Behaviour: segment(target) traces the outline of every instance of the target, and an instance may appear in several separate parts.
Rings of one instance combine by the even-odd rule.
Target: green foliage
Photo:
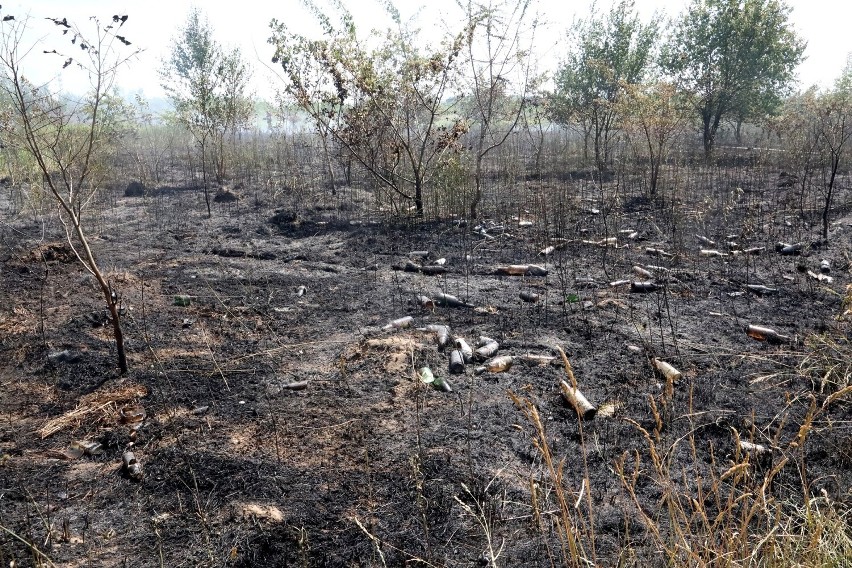
[[[852,95],[852,53],[847,55],[847,62],[839,77],[835,80],[835,91]]]
[[[161,71],[162,85],[175,109],[174,118],[192,133],[202,152],[202,161],[206,160],[206,150],[211,149],[217,179],[221,181],[226,173],[225,143],[228,136],[249,124],[253,110],[253,102],[247,92],[251,71],[238,48],[227,51],[214,39],[212,28],[197,8],[192,8],[185,23],[179,30],[170,55]]]
[[[93,155],[90,165],[91,171],[90,178],[99,182],[107,179],[114,173],[114,166],[126,140],[134,136],[138,127],[135,107],[124,99],[116,90],[106,95],[101,98],[96,125],[96,135],[98,139],[97,150]],[[84,123],[90,121],[94,109],[88,104],[83,107]],[[85,127],[73,129],[85,136]]]
[[[133,109],[118,94],[117,90],[107,90],[112,81],[96,81],[82,98],[52,91],[49,83],[37,87],[18,72],[16,56],[7,42],[2,79],[3,125],[6,156],[15,160],[10,166],[17,179],[40,185],[46,173],[59,176],[62,181],[57,190],[67,193],[67,205],[78,210],[86,203],[109,175],[123,137],[133,130],[135,119]],[[104,63],[94,54],[88,71],[95,74]],[[107,50],[105,34],[96,38],[101,49]],[[14,36],[6,35],[4,41],[15,42]],[[104,33],[104,29],[97,27],[98,33]]]
[[[118,357],[118,365],[122,373],[128,371],[119,312],[120,298],[100,269],[90,246],[82,214],[83,209],[90,203],[105,173],[114,144],[126,128],[129,108],[120,98],[110,93],[118,69],[139,51],[126,56],[117,42],[126,47],[132,43],[117,32],[128,18],[114,14],[111,24],[104,25],[96,18],[90,18],[88,29],[84,30],[64,19],[51,19],[56,25],[64,28],[63,35],[55,40],[81,48],[82,55],[67,58],[61,69],[66,69],[74,63],[86,73],[90,83],[90,91],[80,100],[51,91],[51,81],[39,87],[26,80],[22,65],[26,54],[32,49],[22,45],[27,21],[18,22],[13,16],[4,17],[0,25],[0,85],[7,105],[2,126],[5,143],[30,156],[37,165],[42,185],[53,198],[67,233],[67,238],[81,264],[96,278],[110,314]],[[55,50],[43,52],[58,54]]]
[[[794,77],[794,71],[801,60],[806,43],[796,35],[789,21],[790,9],[783,0],[693,0],[677,23],[673,34],[663,52],[662,65],[680,85],[698,95],[696,109],[701,119],[705,152],[709,157],[720,122],[728,116],[751,117],[775,112]]]
[[[649,168],[649,194],[656,195],[662,166],[674,142],[687,123],[691,99],[686,93],[679,91],[672,82],[659,81],[638,85],[626,85],[622,96],[617,105],[617,110],[624,118],[623,122],[630,138],[642,153],[647,153]]]
[[[436,206],[442,214],[459,215],[464,215],[466,206],[465,200],[470,192],[470,177],[469,173],[471,168],[469,157],[467,153],[453,153],[436,165],[430,182],[434,189],[431,195]]]
[[[124,139],[124,149],[136,164],[138,180],[146,187],[158,184],[161,178],[165,157],[168,151],[173,150],[180,135],[188,135],[176,118],[167,119],[152,112],[148,101],[139,94],[135,94],[132,112],[136,118],[132,134]]]
[[[555,74],[556,87],[550,106],[551,119],[560,124],[567,125],[578,123],[583,130],[587,153],[589,138],[593,138],[596,164],[602,169],[609,160],[613,135],[618,126],[619,117],[616,106],[624,84],[641,83],[648,73],[658,32],[657,24],[653,22],[646,24],[641,23],[635,11],[633,0],[621,0],[605,15],[598,14],[594,5],[588,19],[575,21],[568,35],[569,51]]]
[[[307,4],[324,30],[323,39],[312,39],[291,30],[283,23],[273,20],[270,42],[277,49],[272,61],[281,65],[285,80],[285,95],[311,117],[322,139],[330,138],[339,145],[372,175],[378,184],[413,202],[419,215],[423,212],[424,189],[436,166],[446,154],[458,149],[458,140],[468,130],[464,120],[452,119],[452,110],[443,103],[452,84],[462,49],[471,41],[474,25],[468,24],[458,34],[446,38],[437,49],[422,49],[417,46],[417,33],[400,24],[398,12],[389,3],[384,6],[398,26],[372,35],[374,47],[367,47],[358,36],[351,14],[339,3],[334,4],[338,19],[337,24],[308,0]]]
[[[819,148],[824,159],[822,191],[823,195],[822,228],[822,238],[828,240],[829,215],[839,172],[842,162],[848,153],[850,144],[852,140],[852,92],[845,89],[841,81],[839,87],[819,98],[819,106],[816,113]]]

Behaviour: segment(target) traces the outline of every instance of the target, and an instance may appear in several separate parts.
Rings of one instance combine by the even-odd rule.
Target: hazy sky
[[[176,0],[119,1],[111,0],[31,0],[25,2],[5,3],[0,15],[30,16],[30,44],[39,43],[24,63],[24,70],[32,78],[43,81],[56,73],[64,60],[55,56],[45,59],[41,48],[63,50],[63,56],[75,54],[57,33],[58,27],[44,17],[66,18],[83,26],[89,17],[95,15],[107,22],[113,14],[128,14],[129,18],[122,31],[125,37],[144,50],[135,61],[121,71],[118,80],[123,91],[141,91],[148,97],[162,96],[163,92],[157,72],[176,32],[194,3],[206,13],[218,41],[229,46],[239,46],[254,66],[257,95],[271,96],[277,81],[264,66],[271,59],[272,49],[267,43],[270,19],[277,18],[297,29],[311,29],[312,21],[298,0],[219,2]],[[787,0],[792,9],[791,19],[796,29],[808,43],[805,60],[798,71],[801,87],[816,84],[828,87],[845,65],[847,53],[852,52],[852,36],[849,26],[852,21],[852,3],[847,0]],[[564,33],[575,14],[582,17],[588,14],[590,0],[539,0],[538,5],[545,26],[537,32],[538,57],[541,70],[554,70],[565,47]],[[412,14],[421,6],[422,31],[439,30],[438,21],[457,21],[459,12],[455,0],[395,0],[404,16]],[[344,0],[364,30],[383,23],[381,10],[374,0]],[[644,19],[650,19],[655,12],[676,17],[689,3],[684,0],[636,0],[637,8]],[[58,75],[63,88],[74,92],[85,78],[74,74],[73,66]],[[601,8],[610,6],[610,0],[598,0]]]

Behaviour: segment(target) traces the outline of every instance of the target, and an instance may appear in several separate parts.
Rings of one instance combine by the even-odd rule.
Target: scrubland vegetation
[[[852,188],[852,59],[827,89],[796,85],[793,74],[805,51],[784,3],[771,0],[695,0],[670,22],[641,20],[627,0],[582,16],[566,32],[571,40],[557,69],[540,69],[536,57],[537,5],[523,2],[464,3],[445,37],[429,38],[384,2],[391,27],[366,34],[343,5],[307,5],[324,33],[309,38],[280,18],[270,22],[269,60],[280,75],[276,101],[257,101],[251,92],[253,67],[240,51],[225,48],[197,9],[179,28],[161,76],[172,110],[156,114],[142,97],[126,101],[115,88],[117,77],[134,69],[136,38],[124,36],[124,14],[75,24],[55,13],[37,46],[22,45],[24,21],[1,11],[0,105],[0,564],[23,566],[848,566],[852,557],[852,383]],[[28,49],[55,52],[58,70],[79,66],[92,82],[83,96],[27,81]],[[448,365],[457,339],[476,346],[478,336],[512,359]]]

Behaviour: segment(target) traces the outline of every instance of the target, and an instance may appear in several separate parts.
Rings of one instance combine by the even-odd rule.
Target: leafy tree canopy
[[[418,48],[417,32],[406,27],[392,3],[383,1],[382,5],[396,26],[372,35],[373,46],[359,38],[351,13],[339,2],[332,3],[337,22],[309,0],[304,0],[323,30],[323,38],[312,39],[275,20],[271,22],[272,35],[269,41],[276,49],[272,62],[282,66],[285,94],[311,117],[321,136],[329,136],[373,176],[377,183],[406,200],[413,201],[418,214],[422,214],[424,205],[424,188],[444,155],[458,148],[458,140],[467,130],[467,125],[446,107],[446,101],[455,80],[464,47],[471,43],[476,22],[469,22],[456,34],[446,36],[439,48]]]
[[[710,156],[719,125],[724,118],[733,114],[748,116],[775,112],[794,79],[794,71],[802,59],[805,43],[793,30],[789,21],[790,9],[783,0],[693,0],[676,23],[674,31],[662,54],[662,65],[681,86],[697,94],[697,110],[701,119],[705,152]]]
[[[226,50],[214,39],[212,28],[197,8],[192,8],[184,25],[180,27],[170,55],[165,61],[161,73],[162,85],[175,109],[175,119],[190,131],[204,154],[208,148],[212,149],[216,175],[221,180],[225,173],[224,142],[227,134],[243,126],[248,122],[253,110],[253,103],[247,93],[251,72],[239,49]]]
[[[596,158],[599,165],[607,161],[612,130],[616,127],[617,117],[615,106],[623,85],[641,83],[649,68],[658,31],[656,23],[643,24],[636,13],[633,0],[620,0],[606,15],[599,14],[594,4],[589,18],[575,21],[568,34],[568,43],[571,47],[557,71],[555,79],[556,87],[551,104],[551,118],[561,124],[580,123],[588,140],[589,135],[594,136]]]

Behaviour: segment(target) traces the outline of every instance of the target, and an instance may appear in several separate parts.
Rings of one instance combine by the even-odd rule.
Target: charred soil
[[[130,374],[118,376],[108,320],[93,285],[60,235],[22,217],[6,217],[0,251],[0,526],[0,563],[69,566],[475,566],[539,566],[562,565],[566,544],[556,485],[564,489],[584,556],[602,566],[665,564],[648,535],[647,518],[666,531],[669,521],[659,513],[670,486],[698,501],[707,491],[704,481],[718,478],[744,459],[737,438],[764,445],[769,453],[746,463],[754,480],[778,465],[769,493],[779,502],[818,495],[839,504],[852,505],[852,407],[847,398],[835,401],[814,423],[807,444],[795,445],[808,411],[845,385],[831,381],[830,349],[814,347],[821,340],[848,354],[847,306],[852,213],[838,209],[828,243],[806,241],[800,255],[780,255],[774,245],[790,232],[784,218],[766,214],[758,228],[746,206],[740,218],[708,212],[672,217],[672,208],[641,199],[595,210],[578,206],[568,213],[516,207],[517,215],[489,221],[371,222],[369,216],[338,219],[323,208],[295,212],[248,200],[217,204],[209,220],[196,193],[176,191],[150,198],[116,197],[97,223],[93,246],[112,284],[121,292]],[[479,336],[494,338],[515,363],[505,372],[449,374],[449,355],[422,326],[442,323],[474,347]],[[556,345],[565,349],[581,392],[599,409],[596,418],[581,422],[559,392],[564,365],[521,355],[554,356]],[[502,276],[496,268],[516,264],[539,264],[547,276]],[[745,333],[748,325],[768,326],[784,338],[779,342],[759,341]],[[630,291],[636,265],[652,272],[653,290]],[[419,370],[426,366],[450,384],[450,393],[420,381]],[[445,307],[420,300],[449,293],[474,307]],[[654,356],[675,366],[683,375],[673,383],[654,369]],[[647,458],[651,441],[669,467],[666,481]],[[402,270],[407,260],[425,267],[443,259],[443,275]],[[721,256],[702,254],[695,232],[717,241]],[[130,448],[143,470],[135,480],[121,460]],[[833,282],[816,280],[822,259],[831,261]],[[382,329],[402,316],[413,316],[412,327]],[[541,447],[546,444],[561,478],[555,480]],[[543,439],[527,411],[536,408]],[[760,254],[741,253],[750,247],[766,247]],[[674,256],[649,256],[649,247]],[[723,505],[706,502],[709,513]]]

